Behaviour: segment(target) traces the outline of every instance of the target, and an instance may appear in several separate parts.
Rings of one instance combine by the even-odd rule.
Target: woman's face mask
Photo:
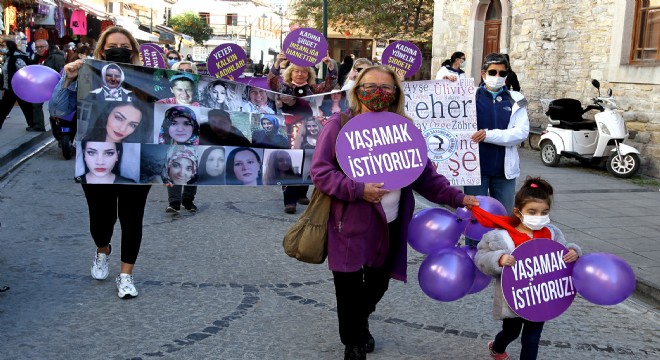
[[[132,50],[127,48],[116,47],[114,48],[104,49],[104,59],[107,61],[121,63],[131,63]]]
[[[360,102],[371,111],[378,112],[386,110],[394,101],[395,93],[386,91],[380,88],[375,89],[377,90],[367,90],[363,89],[359,90],[357,94]]]

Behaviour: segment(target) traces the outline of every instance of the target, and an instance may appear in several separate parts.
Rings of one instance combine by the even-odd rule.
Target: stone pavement
[[[0,180],[18,164],[16,163],[25,158],[24,153],[29,151],[33,147],[37,148],[44,145],[50,140],[54,140],[50,131],[50,125],[47,104],[44,104],[44,114],[45,124],[47,132],[29,132],[24,129],[28,126],[24,116],[18,105],[13,108],[0,130]]]

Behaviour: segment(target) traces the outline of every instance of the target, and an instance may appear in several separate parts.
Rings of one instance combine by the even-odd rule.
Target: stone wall
[[[641,174],[660,179],[660,84],[608,83],[608,72],[612,26],[617,9],[616,0],[580,0],[576,1],[554,0],[511,0],[511,24],[509,50],[512,68],[517,72],[523,92],[530,102],[528,110],[532,125],[546,125],[540,100],[567,97],[579,99],[585,104],[598,93],[591,85],[591,79],[599,79],[602,93],[611,87],[616,100],[624,113],[631,136],[627,143],[642,151],[642,163]],[[435,21],[441,23],[434,30],[447,27],[452,30],[442,32],[434,31],[434,70],[455,49],[463,49],[469,58],[473,45],[465,43],[474,16],[471,12],[471,2],[457,2],[450,0],[437,0],[435,5],[444,11],[435,13]]]

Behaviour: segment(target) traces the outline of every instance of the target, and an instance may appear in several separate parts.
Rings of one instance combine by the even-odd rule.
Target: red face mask
[[[364,90],[362,89],[358,91],[358,98],[361,103],[370,110],[376,112],[384,111],[393,103],[395,94],[383,90],[379,88],[377,90],[371,91]]]

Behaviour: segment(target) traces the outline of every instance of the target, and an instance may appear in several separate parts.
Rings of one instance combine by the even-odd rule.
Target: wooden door
[[[484,35],[483,56],[485,59],[485,56],[491,53],[498,53],[500,49],[499,47],[500,41],[501,24],[501,20],[486,20],[484,30]]]

